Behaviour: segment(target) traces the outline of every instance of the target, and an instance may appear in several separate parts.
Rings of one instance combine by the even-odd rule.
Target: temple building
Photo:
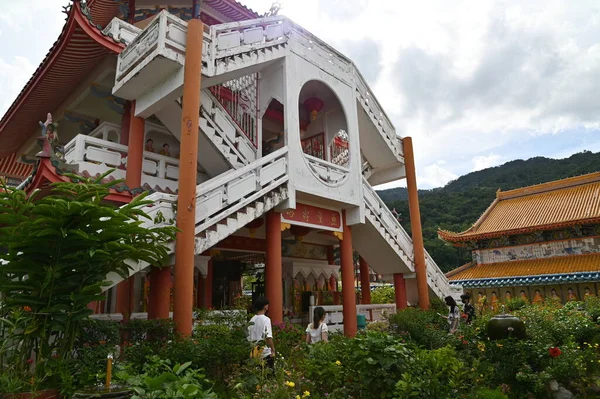
[[[460,284],[475,300],[485,296],[489,305],[495,307],[510,298],[520,297],[534,303],[552,299],[561,301],[580,300],[589,295],[597,295],[600,290],[600,172],[589,174],[503,192],[499,190],[494,201],[473,226],[465,231],[458,233],[438,230],[439,237],[452,245],[472,249],[472,261],[446,274],[452,284]]]
[[[0,121],[0,175],[20,189],[47,195],[53,182],[81,177],[96,177],[110,171],[103,181],[112,184],[109,202],[121,206],[143,191],[150,191],[146,226],[176,225],[181,231],[170,245],[172,267],[160,268],[141,262],[132,264],[129,278],[107,275],[106,300],[89,305],[96,312],[127,318],[134,314],[152,319],[174,317],[181,334],[190,335],[194,308],[242,308],[242,274],[255,272],[262,277],[252,285],[253,295],[266,295],[271,302],[270,315],[274,322],[282,322],[284,311],[306,314],[308,297],[320,304],[343,304],[345,333],[356,333],[356,309],[354,253],[358,252],[364,303],[369,301],[369,267],[396,287],[396,308],[416,305],[427,308],[430,296],[460,295],[423,248],[411,137],[400,136],[353,61],[273,9],[262,16],[233,0],[73,0],[65,10],[66,20],[63,30],[37,70]],[[408,235],[372,187],[406,177],[409,194],[413,236]],[[338,247],[339,261],[333,256]]]

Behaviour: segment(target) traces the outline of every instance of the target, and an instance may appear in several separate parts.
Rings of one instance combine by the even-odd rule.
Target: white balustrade
[[[114,91],[118,90],[127,81],[138,74],[142,69],[157,58],[163,60],[170,60],[181,67],[185,62],[187,23],[167,11],[161,11],[143,31],[137,33],[136,37],[128,43],[128,45],[118,57]],[[208,30],[204,31],[203,46],[203,66],[209,65],[211,46],[211,36]],[[119,30],[119,33],[123,33],[122,23],[115,22],[113,27],[109,26],[111,32]],[[155,73],[161,73],[166,77],[173,71],[163,68],[165,70],[156,69]],[[134,32],[133,28],[128,31]]]
[[[276,16],[222,24],[211,26],[211,35],[215,49],[215,59],[226,57],[249,51],[253,51],[285,42],[287,39],[286,34],[288,33],[287,18],[280,16]]]
[[[104,140],[90,135],[101,133],[108,126],[102,125],[88,136],[79,134],[65,146],[65,160],[70,163],[79,165],[79,172],[86,171],[93,176],[103,173],[110,169],[116,169],[110,175],[117,179],[124,179],[127,160],[128,146]],[[178,188],[179,168],[179,160],[150,152],[144,151],[143,156],[142,184],[148,184],[151,188],[169,189],[175,192]]]
[[[366,81],[356,66],[354,69],[354,78],[356,86],[356,96],[370,118],[393,151],[397,156],[402,157],[403,155],[403,151],[402,142],[399,136],[397,136],[395,129],[389,118],[370,89]]]
[[[291,44],[293,51],[310,62],[324,69],[343,81],[356,87],[356,96],[375,126],[398,159],[403,156],[402,140],[397,136],[393,125],[353,62],[323,41],[282,15],[243,21],[215,25],[205,28],[203,44],[203,74],[213,76],[217,73],[225,73],[245,66],[249,63],[258,63],[285,56],[285,52],[274,54],[268,56],[261,53],[263,49],[270,48],[274,49],[283,44]],[[118,92],[131,79],[140,79],[144,82],[135,84],[132,88],[123,89],[123,96],[133,96],[141,94],[139,86],[146,87],[148,78],[158,82],[164,80],[177,69],[184,65],[187,27],[187,23],[165,10],[159,13],[151,23],[141,32],[137,28],[118,20],[114,21],[104,30],[120,40],[121,38],[129,44],[118,58],[114,92]],[[142,76],[143,69],[155,60],[161,64]],[[217,72],[217,63],[222,63],[225,58],[227,62]]]
[[[349,169],[304,153],[305,158],[307,159],[311,170],[320,180],[329,185],[337,185],[343,182],[343,181],[349,174]]]
[[[390,236],[392,240],[396,243],[408,259],[412,262],[413,260],[413,250],[412,239],[400,224],[389,209],[373,189],[367,181],[363,177],[363,190],[366,207],[376,219],[383,227]]]
[[[289,178],[288,171],[289,166],[288,151],[287,147],[284,147],[242,168],[226,172],[198,186],[197,190],[196,209],[197,207],[196,233],[200,233],[216,223],[225,219],[239,210],[263,196],[270,191],[286,182]]]
[[[127,46],[139,35],[139,33],[143,30],[118,18],[113,18],[111,21],[102,32],[106,35],[113,37],[116,41],[124,41]]]
[[[356,305],[357,315],[364,315],[367,322],[385,321],[386,316],[396,313],[396,304],[362,304],[360,305]],[[328,330],[332,332],[343,331],[344,320],[343,319],[343,306],[339,305],[328,305],[326,306],[321,306],[325,311],[326,315],[325,322],[327,324]],[[315,306],[311,306],[309,309],[309,315],[313,315]]]
[[[384,228],[389,235],[398,245],[410,261],[414,263],[413,248],[413,242],[411,238],[381,199],[363,177],[363,189],[366,208]],[[426,269],[427,278],[429,287],[435,292],[438,297],[442,298],[457,292],[461,292],[463,288],[456,286],[451,286],[449,281],[445,275],[427,251],[425,249]],[[414,271],[414,264],[410,266]]]

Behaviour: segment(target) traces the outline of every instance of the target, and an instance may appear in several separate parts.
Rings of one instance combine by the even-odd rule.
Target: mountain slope
[[[512,161],[499,166],[470,173],[460,177],[443,187],[430,190],[419,190],[420,206],[425,246],[443,271],[449,271],[471,260],[470,251],[449,246],[437,238],[437,228],[458,232],[466,229],[474,223],[494,199],[498,189],[508,190],[593,172],[600,171],[600,153],[585,151],[564,159],[553,159],[541,157]],[[410,232],[410,223],[406,188],[396,188],[377,192],[391,210],[395,208],[401,216],[401,224]]]

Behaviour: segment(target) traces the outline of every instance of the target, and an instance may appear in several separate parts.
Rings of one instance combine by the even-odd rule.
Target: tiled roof
[[[33,75],[0,121],[0,135],[1,139],[0,152],[0,157],[6,156],[18,150],[38,127],[38,120],[42,119],[47,113],[65,100],[79,83],[111,53],[118,53],[124,48],[124,44],[115,42],[113,38],[107,37],[92,24],[90,14],[82,8],[80,2],[75,2],[67,12],[67,20],[59,37]]]
[[[451,242],[470,241],[510,234],[516,234],[538,230],[544,230],[563,227],[583,223],[593,223],[600,222],[600,172],[589,174],[503,192],[498,190],[496,199],[474,225],[469,229],[460,233],[449,232],[442,230],[438,231],[440,238]]]
[[[560,256],[548,258],[512,261],[487,264],[464,266],[447,274],[448,279],[453,283],[459,283],[466,286],[483,286],[506,285],[508,281],[518,285],[529,285],[535,282],[543,282],[547,283],[567,281],[574,279],[579,280],[589,278],[600,280],[600,252],[591,254]]]

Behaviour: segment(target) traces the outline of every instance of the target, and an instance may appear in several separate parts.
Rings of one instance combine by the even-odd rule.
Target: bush
[[[305,329],[298,325],[287,322],[272,325],[275,348],[277,352],[286,358],[290,357],[305,341]]]
[[[175,324],[173,320],[169,319],[146,320],[134,319],[121,323],[121,331],[127,342],[131,344],[150,342],[160,342],[174,340],[176,336],[175,331]]]
[[[446,347],[434,350],[424,350],[420,349],[416,351],[415,356],[409,363],[406,371],[401,376],[395,387],[394,397],[401,399],[409,397],[424,398],[450,398],[461,397],[464,393],[469,392],[470,386],[467,382],[467,369],[464,363],[457,358],[454,349]]]
[[[349,393],[355,398],[372,398],[374,392],[378,392],[381,398],[392,398],[395,384],[405,370],[412,357],[412,350],[389,334],[368,332],[358,335],[355,339],[350,339],[343,336],[333,336],[330,342],[311,345],[304,365],[304,373],[313,386],[314,392],[328,393],[330,397],[347,398]]]
[[[415,308],[408,308],[395,313],[397,314],[389,316],[389,322],[393,329],[401,336],[427,349],[435,349],[443,347],[448,344],[449,340],[454,340],[453,336],[448,337],[447,332],[448,330],[447,321],[441,317],[434,311],[425,311]]]
[[[383,286],[374,289],[371,293],[371,304],[388,304],[395,303],[395,291],[394,287],[388,286]]]

